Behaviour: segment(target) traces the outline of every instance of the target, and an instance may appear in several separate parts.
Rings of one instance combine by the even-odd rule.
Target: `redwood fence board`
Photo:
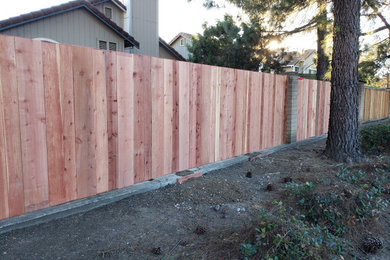
[[[287,108],[289,89],[287,76],[210,66],[110,51],[106,51],[62,44],[55,44],[0,35],[0,219],[16,216],[26,212],[78,199],[152,179],[172,173],[285,143],[289,108]],[[297,141],[328,132],[331,83],[312,80],[300,79],[298,83],[296,124]],[[386,90],[365,89],[363,116],[366,120],[388,117],[390,91]]]
[[[364,102],[363,115],[362,117],[364,121],[376,120],[389,117],[389,102],[390,90],[382,89],[367,88],[363,88]]]
[[[19,215],[25,212],[24,201],[23,169],[22,164],[22,155],[19,108],[19,103],[17,79],[16,59],[15,52],[15,38],[0,35],[0,88],[1,98],[0,103],[3,109],[3,132],[6,147],[2,149],[6,154],[7,170],[4,174],[8,182],[7,189],[3,190],[8,192],[8,203],[5,201],[3,208],[7,211],[6,207],[8,206],[9,217]]]
[[[76,164],[75,119],[74,94],[73,83],[73,60],[72,47],[67,45],[60,45],[60,81],[62,114],[63,140],[64,168],[64,175],[63,180],[65,184],[65,200],[68,201],[78,198],[77,193],[77,175]]]
[[[42,60],[42,53],[41,42],[28,39],[15,38],[16,62],[17,66],[19,106],[22,153],[24,197],[25,210],[26,212],[35,210],[49,206],[48,177],[47,149],[46,136],[46,124],[45,107]]]

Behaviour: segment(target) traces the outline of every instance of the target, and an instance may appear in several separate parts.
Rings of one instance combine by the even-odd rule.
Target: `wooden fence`
[[[287,135],[299,140],[326,133],[328,128],[330,89],[330,83],[312,80],[300,79],[291,87],[287,76],[238,70],[87,48],[0,35],[0,219],[82,198],[172,173],[285,143]],[[368,90],[364,96],[364,119],[369,120],[388,115],[389,92],[379,92]]]
[[[360,107],[361,105],[360,114],[360,120],[365,121],[376,120],[390,117],[389,105],[390,95],[390,89],[382,89],[366,87],[365,86],[361,88],[361,98]]]
[[[320,135],[328,132],[328,127],[330,111],[330,95],[331,87],[330,82],[311,80],[300,78],[298,81],[297,108],[297,124],[296,129],[297,135],[297,141],[303,140],[311,137]]]
[[[285,132],[287,76],[253,72],[180,62],[116,52],[97,50],[76,46],[49,43],[0,35],[0,219],[6,218],[129,185],[163,175],[265,148],[285,143]]]

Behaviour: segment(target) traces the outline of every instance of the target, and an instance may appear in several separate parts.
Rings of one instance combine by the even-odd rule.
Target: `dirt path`
[[[0,235],[0,259],[94,259],[98,258],[131,259],[242,259],[239,238],[235,239],[235,233],[247,227],[249,217],[260,209],[268,207],[273,200],[281,200],[285,194],[283,193],[285,177],[291,177],[294,181],[301,182],[323,178],[324,183],[330,185],[332,180],[325,177],[337,170],[339,166],[322,156],[321,152],[325,144],[323,140],[316,143],[282,151],[228,168],[210,173],[198,179],[192,179],[180,185],[171,185],[161,189],[132,197],[83,214],[76,215],[37,226],[23,229]],[[386,244],[379,254],[371,256],[362,254],[361,258],[384,259],[390,255],[390,245]],[[388,232],[390,232],[390,219],[388,213],[383,221],[387,221]],[[389,238],[388,233],[384,238]]]

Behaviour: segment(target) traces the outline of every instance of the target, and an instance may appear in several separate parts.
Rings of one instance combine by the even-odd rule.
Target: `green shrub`
[[[364,152],[373,153],[380,153],[384,151],[390,151],[390,124],[379,124],[377,125],[373,125],[364,127],[360,132],[361,147]]]
[[[263,210],[255,220],[252,220],[253,226],[253,241],[245,241],[241,245],[241,252],[245,258],[253,256],[257,259],[275,260],[278,259],[320,259],[331,256],[339,256],[345,254],[345,250],[349,243],[345,240],[332,234],[325,228],[323,228],[318,225],[309,225],[300,219],[302,216],[295,216],[286,210],[282,203],[277,203],[276,211],[270,212]]]

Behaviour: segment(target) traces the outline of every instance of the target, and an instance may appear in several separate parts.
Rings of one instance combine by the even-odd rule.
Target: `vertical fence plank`
[[[271,147],[273,142],[273,138],[274,120],[273,115],[275,99],[275,88],[274,75],[267,73],[263,73],[263,95],[262,116],[263,120],[262,127],[262,149],[266,148]]]
[[[143,56],[143,72],[144,102],[143,107],[144,105],[144,166],[145,170],[144,176],[144,180],[150,180],[152,177],[152,110],[153,102],[152,98],[151,79],[152,72],[151,69],[151,56]],[[162,82],[162,77],[160,79]]]
[[[285,111],[286,105],[286,93],[288,81],[286,76],[276,75],[275,82],[275,98],[274,121],[274,134],[273,139],[274,141],[273,146],[279,145],[285,143],[285,117],[286,109]]]
[[[43,82],[42,55],[41,42],[29,39],[15,38],[17,73],[20,115],[21,136],[22,150],[22,159],[24,174],[23,173],[25,211],[27,212],[49,206],[48,178],[47,161],[45,104]]]
[[[247,82],[248,72],[241,70],[237,70],[236,99],[235,104],[236,102],[235,119],[235,137],[234,156],[236,156],[245,153],[246,127],[246,109],[247,87]]]
[[[117,53],[117,76],[118,84],[117,82],[118,108],[118,154],[117,187],[120,188],[132,185],[134,182],[134,168],[133,147],[134,127],[133,123],[134,115],[133,117],[134,105],[133,103],[134,99],[134,91],[132,82],[133,78],[133,56],[122,53]]]
[[[143,82],[144,78],[143,71],[143,60],[142,56],[138,55],[134,55],[133,58],[134,65],[133,66],[133,72],[134,92],[134,129],[134,183],[136,183],[144,180],[145,176],[144,148],[145,138],[145,128],[144,99],[144,86]]]
[[[48,172],[49,194],[50,205],[56,205],[67,201],[65,188],[66,188],[64,169],[65,165],[63,145],[63,124],[61,106],[62,108],[61,99],[59,61],[59,46],[51,43],[42,42],[43,81],[45,94],[46,124],[46,131]]]
[[[215,121],[215,115],[210,115],[212,114],[211,107],[211,94],[212,90],[216,87],[212,85],[211,80],[212,66],[201,66],[202,80],[201,85],[198,90],[199,104],[199,109],[197,112],[197,117],[199,122],[199,126],[197,128],[199,132],[199,138],[197,150],[197,167],[210,161],[210,158],[215,159],[210,154],[210,147],[211,142],[216,142],[211,137],[212,132],[211,127],[211,121]]]
[[[174,114],[174,93],[173,95],[175,81],[174,78],[174,61],[170,60],[164,60],[160,62],[163,64],[163,72],[162,70],[164,80],[163,85],[163,108],[164,116],[162,117],[163,123],[163,127],[164,139],[163,148],[164,146],[164,173],[170,173],[174,171],[173,160],[174,153],[173,152],[174,146],[173,142],[174,122],[175,121]],[[155,80],[159,83],[159,78]],[[163,175],[161,172],[159,176]]]
[[[6,150],[5,126],[4,119],[4,108],[3,110],[4,105],[1,85],[2,81],[2,76],[0,72],[0,219],[9,218],[9,203],[8,196],[9,192],[8,185],[8,176],[6,160],[7,159]]]
[[[201,75],[200,64],[190,64],[190,77],[189,110],[190,110],[189,115],[189,140],[189,168],[193,168],[197,166],[196,161],[197,163],[197,158],[198,154],[197,150],[197,146],[199,139],[200,131],[200,127],[197,116],[200,109],[199,102],[198,94],[198,90],[201,86]]]
[[[328,131],[329,122],[330,112],[330,100],[331,86],[330,82],[326,82],[325,84],[326,88],[325,93],[325,106],[324,121],[324,133],[327,133]]]
[[[108,163],[109,171],[108,175],[109,189],[111,190],[116,188],[116,173],[118,168],[117,164],[118,144],[118,122],[117,81],[117,53],[113,51],[107,51],[106,63],[107,73],[106,79],[107,83],[107,122],[108,144]]]
[[[74,91],[73,86],[73,60],[72,47],[68,45],[59,45],[60,53],[60,80],[62,112],[63,138],[64,162],[64,177],[66,202],[77,198],[77,182],[76,159],[75,127]]]
[[[22,155],[19,107],[16,61],[15,50],[15,37],[4,36],[0,35],[0,86],[2,94],[3,114],[4,120],[6,147],[5,153],[7,156],[7,164],[8,192],[9,218],[24,213],[24,191],[23,178]]]
[[[76,158],[77,186],[78,198],[81,198],[94,195],[96,194],[96,174],[95,153],[96,139],[95,141],[94,117],[94,104],[95,100],[94,81],[94,57],[92,49],[77,46],[73,46],[73,66],[74,88],[75,124],[76,146]]]
[[[94,75],[93,80],[94,102],[93,107],[94,115],[94,119],[95,147],[94,156],[96,168],[96,192],[99,193],[107,191],[109,187],[108,172],[109,168],[108,161],[108,142],[107,119],[107,101],[106,78],[106,59],[104,51],[98,50],[93,53],[93,70]]]
[[[180,102],[179,98],[180,96],[179,89],[180,85],[179,74],[179,62],[177,61],[173,61],[173,86],[172,95],[173,99],[172,124],[172,172],[179,171],[179,152],[180,146],[179,148],[180,143],[179,120],[179,110]]]
[[[247,145],[248,149],[247,152],[253,152],[260,149],[261,145],[261,135],[264,134],[260,130],[261,122],[262,118],[261,109],[263,101],[262,98],[262,93],[263,89],[262,78],[263,73],[250,72],[249,78],[248,93],[249,91],[248,100],[249,106],[250,108],[248,112],[248,121],[247,134],[248,136],[247,141]]]
[[[178,169],[179,171],[184,170],[189,168],[189,148],[190,142],[189,127],[190,123],[189,119],[190,115],[189,103],[190,93],[190,87],[189,76],[190,78],[189,69],[189,63],[183,62],[177,62],[178,70],[178,105],[178,120],[179,118],[178,127],[179,125],[178,134],[179,140],[178,148],[178,161],[179,159]]]
[[[212,151],[214,154],[214,160],[212,161],[218,161],[220,157],[220,144],[221,138],[220,134],[221,122],[221,100],[222,78],[222,68],[218,67],[213,67],[211,77],[212,75],[211,81],[212,79],[212,85],[215,86],[215,112],[213,115],[212,122],[216,122],[214,123],[215,129],[214,144],[214,148]],[[209,159],[212,160],[212,158]]]
[[[165,131],[164,126],[164,118],[164,81],[160,79],[164,78],[164,61],[153,57],[151,62],[152,68],[151,80],[152,102],[152,177],[155,178],[160,176],[164,173],[168,173],[171,169],[164,169],[164,164],[165,154],[161,154],[161,151],[165,151],[164,147],[165,137],[161,138],[162,133],[164,134]]]
[[[317,114],[316,118],[317,118],[316,130],[316,134],[317,136],[323,134],[323,128],[324,110],[324,82],[320,81],[318,82],[317,107]]]
[[[223,160],[233,156],[234,152],[235,118],[234,111],[235,113],[235,94],[236,88],[235,84],[236,80],[236,70],[228,71],[230,70],[226,68],[222,68],[222,80],[220,106],[220,129],[219,133],[220,137],[219,148],[219,160]]]

